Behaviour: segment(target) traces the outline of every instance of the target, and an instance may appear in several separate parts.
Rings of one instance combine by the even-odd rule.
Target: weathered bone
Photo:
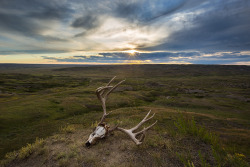
[[[115,75],[109,82],[106,86],[100,87],[96,89],[96,94],[98,98],[101,102],[102,104],[103,112],[104,112],[102,117],[99,123],[98,124],[98,125],[104,122],[105,118],[112,112],[108,113],[106,111],[106,101],[108,97],[109,94],[116,89],[119,85],[125,81],[125,80],[120,81],[119,83],[114,86],[110,86],[111,82],[117,77]]]
[[[141,122],[134,127],[130,129],[126,129],[119,127],[116,128],[116,129],[121,131],[125,133],[134,141],[136,145],[140,145],[142,142],[144,140],[146,131],[150,129],[152,127],[157,123],[157,120],[151,125],[138,132],[133,133],[143,124],[154,117],[155,113],[149,118],[147,117],[150,115],[151,111],[152,110],[150,110]],[[138,136],[141,135],[140,139],[138,141],[137,136]]]
[[[151,109],[148,113],[144,118],[139,124],[132,128],[127,130],[127,129],[122,128],[117,125],[114,128],[110,129],[109,128],[104,121],[105,119],[112,111],[108,113],[107,114],[106,107],[106,102],[109,95],[111,93],[122,83],[126,80],[123,80],[118,83],[114,86],[110,86],[110,85],[115,78],[114,76],[108,83],[106,86],[103,86],[96,89],[96,94],[99,100],[101,101],[103,110],[103,115],[100,121],[97,126],[94,130],[90,135],[86,143],[87,148],[88,147],[96,142],[96,140],[103,138],[112,132],[116,130],[118,130],[127,134],[135,143],[135,144],[140,145],[143,141],[145,137],[146,131],[150,129],[152,127],[157,123],[157,121],[148,127],[138,132],[133,132],[135,131],[143,124],[154,117],[155,114],[153,114],[150,118],[149,116],[151,112]],[[138,139],[136,138],[141,137]]]

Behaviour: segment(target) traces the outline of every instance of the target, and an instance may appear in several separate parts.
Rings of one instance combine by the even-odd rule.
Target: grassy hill
[[[246,166],[250,159],[250,137],[249,133],[250,123],[250,66],[182,65],[139,65],[105,66],[20,65],[2,64],[0,69],[0,156],[7,166],[98,166],[102,165],[111,166],[183,166],[183,164],[187,166]],[[119,122],[121,126],[129,128],[141,120],[149,109],[156,113],[157,125],[147,133],[145,141],[141,146],[137,146],[125,135],[120,132],[115,133],[91,148],[85,148],[84,144],[94,125],[100,118],[102,114],[101,106],[96,97],[94,92],[96,88],[106,83],[115,75],[120,79],[127,79],[116,92],[112,93],[107,103],[108,111],[114,110],[107,120],[112,126]]]

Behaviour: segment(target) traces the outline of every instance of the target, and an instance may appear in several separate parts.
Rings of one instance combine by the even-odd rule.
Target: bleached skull
[[[108,126],[104,124],[99,124],[101,125],[98,125],[90,135],[86,143],[85,144],[88,148],[91,145],[95,144],[98,140],[103,138],[107,135],[108,131],[109,126],[108,128]]]

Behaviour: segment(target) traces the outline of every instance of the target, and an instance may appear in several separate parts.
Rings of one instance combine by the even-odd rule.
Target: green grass
[[[248,166],[248,164],[245,159],[246,158],[244,154],[239,153],[235,153],[231,154],[226,150],[222,147],[221,148],[222,144],[219,138],[216,134],[212,132],[207,130],[207,129],[196,124],[196,122],[193,117],[190,119],[181,114],[176,120],[174,123],[180,133],[186,135],[191,135],[198,138],[202,141],[212,146],[212,151],[213,157],[216,161],[216,166],[242,166],[240,167]],[[194,166],[190,158],[184,156],[177,153],[178,156],[185,166],[191,167]],[[201,151],[197,149],[200,160],[199,163],[202,166],[210,166],[212,165],[208,163],[206,159],[207,155],[202,155]]]
[[[38,139],[37,137],[35,142],[31,144],[29,143],[25,146],[23,146],[20,150],[8,153],[5,155],[5,159],[1,162],[1,165],[3,165],[7,164],[12,161],[17,160],[22,160],[27,158],[31,155],[36,152],[39,155],[45,154],[46,150],[44,147],[45,143],[44,139]]]

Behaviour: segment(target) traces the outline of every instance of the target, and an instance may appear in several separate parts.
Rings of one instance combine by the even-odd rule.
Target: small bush
[[[23,159],[29,157],[33,152],[38,151],[43,148],[43,147],[45,143],[44,139],[39,139],[37,138],[35,142],[36,143],[30,144],[28,142],[27,146],[21,148],[18,154],[18,158],[21,159]]]
[[[236,166],[241,167],[245,167],[250,165],[246,162],[246,158],[244,154],[238,153],[236,153],[232,155],[231,154],[227,154],[227,158],[230,163],[230,164],[234,164]]]
[[[61,132],[66,133],[71,133],[75,132],[76,129],[75,129],[74,125],[66,125],[68,126],[61,127],[60,130]]]
[[[44,147],[45,143],[44,139],[39,139],[37,138],[35,142],[33,144],[29,144],[28,142],[27,146],[23,147],[18,151],[14,151],[6,154],[5,157],[5,159],[1,161],[1,165],[4,166],[13,161],[17,159],[17,160],[21,160],[26,158],[28,157],[35,152],[40,155],[46,152]]]
[[[4,166],[17,158],[18,154],[18,152],[17,151],[13,151],[13,152],[8,153],[5,155],[5,159],[1,161],[0,162],[0,166]]]
[[[204,156],[202,155],[200,150],[199,149],[198,154],[201,162],[201,166],[204,167],[210,167],[210,166],[207,162]]]
[[[176,152],[177,157],[178,157],[185,167],[195,167],[192,161],[189,160],[191,159],[189,159],[185,156],[181,154],[177,153]]]
[[[60,152],[56,157],[57,160],[64,158],[66,158],[66,156],[67,156],[65,152]]]
[[[188,134],[190,135],[199,137],[201,140],[207,143],[214,145],[218,143],[218,137],[214,133],[210,132],[203,127],[197,125],[193,116],[192,119],[185,118],[182,114],[181,114],[174,123],[174,124],[177,128],[182,134]]]

